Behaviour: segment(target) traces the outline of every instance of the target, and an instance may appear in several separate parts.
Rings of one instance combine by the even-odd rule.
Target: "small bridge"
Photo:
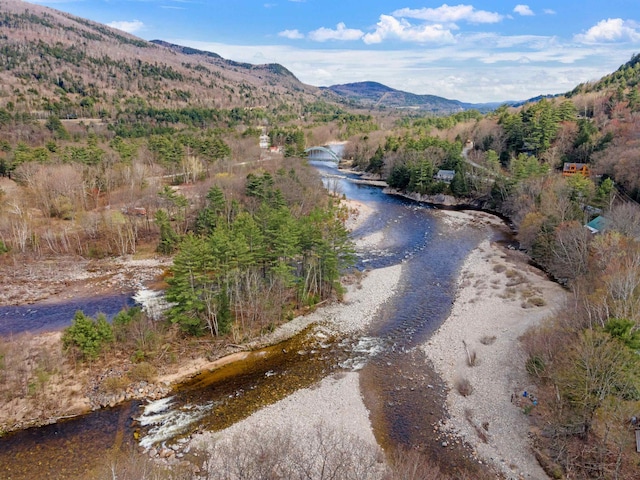
[[[326,147],[320,146],[313,146],[305,149],[305,153],[309,155],[318,154],[322,155],[324,158],[322,159],[329,159],[338,163],[342,160],[337,156],[335,152],[330,149]]]

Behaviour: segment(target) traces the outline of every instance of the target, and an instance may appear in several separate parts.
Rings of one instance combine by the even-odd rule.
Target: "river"
[[[147,405],[142,412],[134,402],[50,426],[11,434],[0,439],[0,478],[36,478],[39,472],[48,472],[47,478],[82,478],[105,459],[105,453],[130,448],[134,443],[134,433],[141,436],[140,445],[151,446],[200,429],[219,430],[245,417],[262,406],[277,400],[300,388],[307,387],[333,372],[352,367],[357,356],[361,367],[363,354],[358,338],[324,338],[311,329],[284,343],[256,352],[245,361],[227,366],[211,374],[198,377],[164,400]],[[352,234],[360,236],[381,232],[384,240],[378,249],[358,252],[358,268],[379,268],[400,263],[405,264],[401,285],[392,301],[387,303],[375,320],[368,336],[377,345],[365,353],[365,366],[361,374],[361,384],[373,394],[367,405],[372,412],[375,429],[381,443],[412,446],[422,441],[420,433],[434,414],[432,404],[422,401],[429,395],[438,402],[443,401],[437,393],[413,388],[398,388],[398,377],[406,376],[406,382],[415,382],[415,346],[423,342],[448,316],[454,297],[458,274],[463,260],[485,235],[472,227],[452,229],[439,220],[431,208],[402,198],[385,195],[379,188],[353,183],[330,164],[319,162],[314,165],[326,176],[326,186],[371,207],[376,213]]]
[[[27,305],[11,306],[0,306],[0,336],[6,337],[10,335],[28,332],[32,333],[59,330],[70,325],[76,311],[81,310],[87,315],[93,317],[99,313],[103,313],[110,319],[125,307],[132,307],[135,303],[131,294],[112,294],[106,295],[62,300],[50,299]]]

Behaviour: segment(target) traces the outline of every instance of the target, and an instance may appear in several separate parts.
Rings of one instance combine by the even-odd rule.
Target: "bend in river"
[[[373,404],[368,402],[379,437],[385,443],[412,445],[422,441],[415,432],[423,428],[432,404],[422,400],[431,393],[433,401],[442,402],[441,392],[407,388],[407,384],[416,381],[415,373],[409,373],[417,361],[415,347],[426,340],[448,316],[455,294],[457,278],[463,260],[487,233],[472,227],[450,228],[434,216],[431,208],[411,201],[385,195],[380,189],[350,182],[348,176],[337,172],[334,166],[318,164],[320,170],[331,175],[332,186],[349,198],[368,204],[377,212],[352,234],[358,236],[375,234],[383,239],[378,248],[359,253],[359,268],[377,268],[400,263],[404,264],[402,282],[396,294],[378,314],[365,338],[334,338],[317,326],[311,328],[284,343],[252,353],[246,359],[201,376],[182,386],[171,397],[147,406],[144,411],[134,413],[137,405],[129,403],[105,412],[97,412],[53,426],[16,433],[0,440],[0,477],[11,473],[11,478],[34,478],[31,451],[39,451],[40,471],[51,472],[50,478],[75,478],[71,472],[55,477],[55,467],[62,458],[68,458],[67,445],[81,444],[86,452],[102,452],[106,449],[130,444],[135,430],[141,435],[141,445],[147,446],[171,440],[200,429],[219,430],[247,416],[262,406],[271,403],[340,369],[359,369],[366,363],[361,375],[366,398],[377,397]],[[88,440],[87,431],[98,428],[92,424],[93,419],[102,415],[114,415],[118,425],[117,434],[106,433],[98,440]],[[89,453],[87,458],[78,461],[84,468],[96,458]]]

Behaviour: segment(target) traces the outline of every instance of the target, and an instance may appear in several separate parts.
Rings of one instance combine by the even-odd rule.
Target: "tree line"
[[[166,251],[174,246],[177,250],[168,283],[166,298],[175,305],[168,312],[169,320],[191,334],[219,336],[232,330],[237,340],[245,338],[252,332],[270,328],[302,307],[313,305],[342,291],[339,282],[340,274],[353,262],[353,248],[343,223],[345,212],[337,203],[314,207],[307,215],[294,215],[268,172],[260,175],[249,174],[246,185],[247,205],[243,206],[227,199],[220,187],[212,187],[207,194],[206,206],[198,213],[195,228],[178,241],[170,227],[163,233],[166,216],[160,212],[156,218],[161,230],[160,248]]]
[[[640,183],[637,167],[638,55],[631,62],[581,95],[555,99],[546,99],[518,108],[502,107],[487,116],[459,122],[452,118],[450,128],[440,131],[438,126],[447,122],[426,121],[401,123],[402,135],[387,135],[355,163],[362,169],[382,176],[393,188],[423,194],[448,193],[505,214],[513,221],[522,250],[569,290],[571,300],[551,318],[523,337],[527,368],[539,390],[535,422],[543,432],[535,437],[538,457],[552,479],[571,474],[577,478],[633,478],[637,467],[632,420],[640,410],[640,209],[636,203],[622,200],[617,190],[623,187],[636,199]],[[587,163],[597,175],[561,175],[563,162]],[[434,178],[438,169],[455,170],[458,177],[446,184]],[[585,228],[585,224],[597,216],[604,218],[597,235]],[[465,143],[467,160],[460,154]]]

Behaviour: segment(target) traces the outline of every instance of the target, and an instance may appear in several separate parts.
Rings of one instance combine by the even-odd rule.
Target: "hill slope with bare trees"
[[[15,0],[1,0],[0,5],[1,44],[0,73],[4,97],[19,95],[14,107],[21,111],[44,111],[79,117],[114,114],[118,106],[134,98],[141,98],[155,106],[177,107],[186,105],[217,108],[275,106],[318,95],[320,90],[301,83],[283,67],[276,65],[253,65],[227,61],[214,54],[179,48],[160,42],[148,42],[118,30],[52,9]]]

